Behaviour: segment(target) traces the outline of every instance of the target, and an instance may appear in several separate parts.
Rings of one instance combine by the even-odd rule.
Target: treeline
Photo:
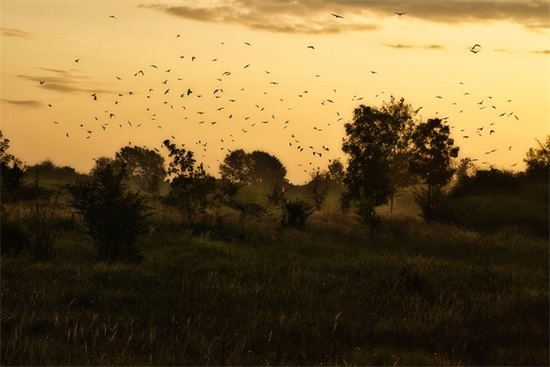
[[[332,197],[332,209],[338,209],[343,213],[355,213],[373,230],[380,221],[378,207],[388,204],[393,208],[394,197],[401,191],[412,190],[422,216],[426,221],[442,221],[484,230],[491,230],[512,225],[524,227],[548,237],[548,183],[550,155],[550,137],[526,153],[527,170],[519,174],[496,170],[476,170],[471,160],[464,159],[457,163],[459,148],[454,145],[449,126],[444,119],[415,120],[416,111],[402,99],[392,99],[378,108],[360,105],[354,112],[354,121],[345,125],[346,136],[341,147],[348,157],[346,164],[334,159],[325,170],[312,171],[310,184],[300,187],[291,185],[286,177],[287,170],[277,157],[262,151],[247,152],[241,149],[230,152],[219,166],[220,178],[212,177],[196,159],[193,152],[168,140],[163,142],[169,162],[156,150],[135,146],[122,147],[113,157],[100,157],[88,175],[79,174],[69,167],[58,167],[49,161],[29,167],[8,152],[9,140],[0,135],[0,147],[2,190],[2,252],[20,252],[31,247],[34,258],[52,257],[55,239],[53,206],[66,205],[72,209],[70,220],[82,222],[94,242],[100,259],[110,261],[141,259],[137,238],[148,233],[148,219],[154,208],[169,208],[175,211],[190,228],[221,225],[224,213],[234,212],[240,221],[265,217],[278,222],[281,227],[302,228],[314,211],[326,207],[327,197]],[[10,212],[8,205],[22,200],[33,201],[34,208],[28,216],[25,231]],[[56,183],[48,188],[43,182]]]

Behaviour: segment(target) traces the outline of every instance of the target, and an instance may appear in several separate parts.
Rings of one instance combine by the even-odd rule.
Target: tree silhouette
[[[286,169],[277,157],[262,151],[254,151],[251,153],[247,153],[243,150],[239,149],[228,154],[219,168],[221,177],[235,183],[254,184],[259,184],[263,186],[269,187],[275,184],[281,185],[286,182]]]
[[[89,233],[94,241],[100,259],[108,261],[128,260],[133,261],[141,259],[140,251],[136,244],[137,238],[147,232],[146,220],[147,214],[147,207],[138,193],[130,190],[127,183],[128,177],[124,166],[116,171],[108,164],[103,167],[96,168],[92,179],[84,182],[78,181],[72,185],[68,185],[68,190],[72,197],[71,204],[83,218]]]
[[[390,102],[384,104],[379,108],[362,105],[355,109],[353,122],[345,124],[345,130],[347,137],[344,141],[342,150],[349,155],[347,171],[344,180],[349,192],[347,196],[356,200],[360,199],[374,207],[389,202],[393,203],[393,198],[398,189],[409,184],[411,178],[408,167],[408,157],[410,150],[410,139],[414,125],[413,117],[414,113],[410,105],[405,103],[403,98],[398,101],[392,96]],[[364,213],[373,212],[365,209]]]
[[[416,197],[417,203],[420,203],[425,219],[433,219],[434,212],[439,203],[441,196],[441,187],[448,183],[455,171],[452,167],[452,160],[458,156],[459,148],[454,146],[454,141],[450,136],[450,127],[440,119],[436,118],[418,124],[412,134],[413,146],[410,163],[410,167],[411,171],[419,176],[426,185]]]
[[[281,184],[286,182],[286,169],[277,157],[262,151],[255,151],[250,154],[252,161],[251,177],[253,182],[267,185],[271,185],[277,183]]]
[[[203,214],[210,203],[212,194],[214,193],[216,186],[215,178],[206,173],[202,163],[196,166],[196,162],[192,151],[187,151],[183,148],[179,148],[168,140],[162,142],[169,152],[169,157],[173,158],[169,165],[168,173],[172,176],[169,180],[169,191],[164,201],[168,205],[173,207],[185,215],[190,222],[194,222],[197,215]]]
[[[544,178],[548,179],[550,172],[549,173],[550,163],[550,135],[547,135],[545,143],[542,143],[537,139],[538,148],[530,148],[526,154],[524,161],[527,165],[526,172],[528,176],[540,178]]]
[[[220,164],[219,169],[222,178],[234,183],[239,183],[248,184],[252,181],[251,172],[253,164],[251,156],[242,149],[238,149],[228,154],[224,159],[223,163]]]
[[[0,185],[2,201],[9,201],[13,199],[16,192],[22,185],[25,174],[27,169],[21,160],[20,160],[8,152],[10,140],[3,137],[2,131],[0,129]]]
[[[136,183],[140,188],[149,193],[158,193],[160,184],[164,179],[166,175],[164,158],[158,153],[153,150],[137,146],[132,147],[127,146],[120,149],[115,156],[115,161],[125,165],[130,179]]]

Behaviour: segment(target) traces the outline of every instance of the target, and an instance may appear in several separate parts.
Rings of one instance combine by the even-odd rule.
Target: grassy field
[[[272,213],[260,220],[242,220],[227,212],[208,225],[189,227],[163,208],[150,217],[152,232],[140,241],[145,261],[135,264],[110,264],[97,261],[94,246],[78,224],[63,226],[55,246],[55,258],[50,261],[31,261],[28,256],[1,256],[1,365],[549,365],[549,241],[514,226],[494,232],[474,232],[443,224],[428,224],[414,217],[387,215],[378,229],[370,233],[355,216],[328,211],[315,212],[303,230],[281,229]]]

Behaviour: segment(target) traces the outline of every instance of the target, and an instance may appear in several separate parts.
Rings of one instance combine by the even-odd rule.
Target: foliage
[[[164,180],[166,174],[164,166],[164,159],[160,154],[153,150],[137,146],[132,147],[127,146],[120,149],[115,156],[115,160],[126,167],[129,176],[131,180],[135,180],[141,189],[149,193],[158,193],[160,185]]]
[[[274,183],[281,183],[286,182],[286,169],[277,157],[262,151],[253,151],[250,156],[253,163],[251,173],[253,182],[271,186]]]
[[[72,185],[67,186],[72,198],[71,204],[83,218],[96,247],[99,260],[114,261],[124,260],[135,261],[141,259],[140,251],[136,243],[137,238],[147,232],[146,218],[148,209],[143,200],[137,193],[129,190],[127,184],[127,176],[124,165],[117,174],[109,164],[104,167],[96,170],[92,180],[84,182],[79,181]]]
[[[251,172],[253,164],[251,155],[247,153],[242,149],[238,149],[229,153],[224,159],[223,163],[220,164],[219,169],[222,178],[230,182],[236,183],[249,184],[252,180],[252,172]]]
[[[526,154],[524,161],[527,165],[526,172],[530,176],[543,178],[548,180],[550,173],[550,135],[547,135],[546,140],[543,144],[537,139],[538,148],[530,148]]]
[[[430,119],[426,122],[419,123],[416,127],[412,135],[413,148],[410,161],[410,171],[418,175],[425,184],[415,196],[415,200],[420,207],[424,218],[428,220],[435,219],[435,212],[438,206],[441,202],[442,192],[442,187],[448,183],[455,171],[452,167],[452,160],[458,156],[459,147],[454,147],[454,141],[450,136],[450,127],[440,119]]]
[[[271,185],[270,189],[266,191],[268,202],[274,205],[279,205],[284,202],[285,198],[285,189],[284,185],[280,182],[278,181],[274,181]]]
[[[83,175],[77,172],[74,168],[67,166],[58,166],[48,159],[38,164],[33,165],[28,167],[27,172],[27,177],[35,177],[39,178],[42,182],[47,181],[54,181],[67,183],[68,182],[74,182],[79,178],[83,178]]]
[[[312,179],[309,185],[311,188],[311,198],[313,201],[315,210],[319,210],[325,201],[328,193],[329,187],[328,183],[329,175],[322,173],[318,170],[312,174]]]
[[[0,181],[1,197],[4,202],[9,201],[14,199],[18,189],[22,186],[24,177],[27,169],[23,162],[8,152],[10,140],[3,137],[2,131],[0,129]]]
[[[283,216],[281,222],[282,226],[285,227],[297,228],[298,229],[303,228],[307,220],[313,212],[313,207],[306,202],[300,199],[295,199],[293,200],[286,200],[283,204]]]
[[[168,172],[172,177],[169,181],[169,191],[167,195],[164,199],[164,203],[175,208],[181,213],[185,215],[188,221],[194,222],[196,216],[204,214],[206,209],[210,204],[216,188],[216,179],[206,173],[202,163],[196,166],[193,152],[187,151],[183,148],[178,148],[168,140],[165,140],[163,144],[169,150],[169,157],[173,158],[170,163]]]
[[[344,141],[342,149],[349,156],[346,174],[344,180],[350,195],[356,199],[361,195],[369,200],[375,207],[391,201],[399,188],[410,184],[410,175],[408,169],[408,156],[410,148],[410,138],[413,127],[413,117],[414,113],[410,105],[404,103],[404,98],[396,102],[393,96],[389,102],[378,108],[361,105],[354,112],[354,122],[345,124],[345,129],[347,137]]]
[[[247,153],[243,150],[239,149],[228,154],[219,168],[222,178],[229,180],[236,183],[253,184],[259,184],[263,186],[270,186],[276,183],[286,182],[286,169],[277,157],[262,151],[254,151],[251,153]]]
[[[22,227],[21,223],[15,220],[3,201],[1,204],[1,218],[0,222],[1,240],[0,253],[3,255],[7,254],[14,255],[19,255],[25,248],[29,242],[29,237],[25,230]]]
[[[339,184],[343,184],[345,175],[345,170],[344,166],[340,160],[338,159],[334,159],[328,166],[328,170],[327,174],[328,178],[332,183]]]
[[[55,246],[60,236],[60,230],[57,223],[55,213],[60,204],[59,199],[59,192],[54,196],[49,196],[36,199],[30,203],[26,215],[26,231],[28,235],[28,249],[33,260],[51,260],[55,254]],[[39,183],[35,181],[35,187]]]

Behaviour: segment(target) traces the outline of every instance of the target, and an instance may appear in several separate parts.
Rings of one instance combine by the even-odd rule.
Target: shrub
[[[25,231],[12,219],[4,205],[2,205],[0,225],[1,225],[1,241],[0,254],[8,254],[17,255],[22,252],[29,240],[29,239]]]
[[[34,200],[30,206],[25,216],[29,241],[29,249],[32,260],[46,260],[51,259],[54,255],[54,247],[55,243],[58,239],[60,233],[55,216],[55,211],[58,204],[58,196],[51,197]]]
[[[283,217],[281,223],[283,227],[302,228],[305,224],[306,221],[313,212],[313,207],[306,202],[300,199],[295,199],[293,200],[285,201],[282,207],[283,209]]]
[[[115,261],[122,259],[132,261],[142,259],[136,243],[137,238],[147,232],[147,227],[145,221],[148,214],[148,209],[143,200],[137,192],[133,192],[128,189],[126,171],[124,167],[116,174],[112,168],[109,164],[95,172],[92,180],[87,182],[78,182],[67,187],[72,196],[72,205],[83,218],[89,233],[93,239],[97,249],[100,260]]]

